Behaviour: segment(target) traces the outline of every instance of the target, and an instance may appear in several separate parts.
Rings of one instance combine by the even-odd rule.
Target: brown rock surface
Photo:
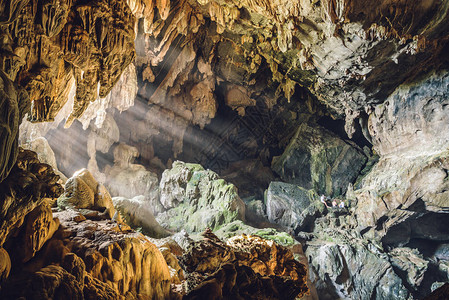
[[[223,299],[277,299],[281,298],[292,299],[309,293],[309,289],[306,284],[307,278],[307,271],[304,265],[295,260],[292,253],[287,249],[274,243],[255,236],[237,236],[228,240],[226,244],[216,237],[209,229],[203,233],[204,239],[194,243],[191,247],[180,259],[181,265],[187,273],[186,279],[187,283],[186,299],[199,299],[208,295],[213,299],[225,298]]]
[[[43,3],[34,0],[30,1],[1,1],[1,25],[0,36],[2,37],[0,67],[0,88],[2,96],[1,104],[5,113],[2,120],[2,133],[0,181],[4,179],[13,165],[16,157],[18,127],[25,113],[29,113],[29,119],[35,122],[52,121],[67,101],[72,85],[76,83],[76,94],[72,112],[67,122],[68,126],[84,112],[90,102],[107,95],[119,78],[124,69],[131,63],[135,56],[134,43],[134,27],[135,19],[126,3],[122,1],[92,1],[87,3],[80,1],[47,1]]]
[[[79,300],[84,299],[82,289],[74,276],[70,274],[63,268],[57,265],[49,265],[33,273],[26,276],[21,280],[16,281],[13,286],[8,286],[7,290],[2,290],[1,296],[5,299],[16,299],[22,297],[26,299],[75,299]]]
[[[21,242],[17,241],[17,251],[21,253],[22,261],[25,262],[29,260],[41,249],[45,242],[51,238],[59,226],[59,219],[53,219],[52,209],[46,204],[42,204],[36,208],[26,216],[26,218],[22,232],[19,238]]]
[[[10,271],[11,267],[11,263],[10,258],[7,251],[5,249],[1,248],[0,249],[0,283],[1,283],[6,279],[8,278]]]
[[[21,227],[27,215],[44,202],[46,198],[54,199],[60,195],[64,189],[57,183],[59,176],[55,175],[52,169],[49,165],[40,163],[37,158],[37,155],[33,152],[26,150],[19,149],[18,160],[12,171],[11,175],[4,181],[0,185],[0,245],[2,245],[11,234],[16,234],[15,231]],[[49,227],[45,229],[39,225],[35,230],[42,230],[45,232],[50,228],[54,228],[51,221],[48,222]],[[50,221],[48,213],[36,213],[45,219]],[[29,236],[33,236],[37,233],[31,231]],[[37,238],[36,243],[39,239],[38,245],[43,241],[39,238]],[[38,232],[36,237],[41,235]],[[37,212],[42,210],[38,208]]]
[[[87,220],[79,222],[73,221],[77,214],[73,211],[64,211],[54,214],[60,219],[62,228],[55,236],[56,240],[61,238],[67,248],[81,258],[85,264],[85,269],[88,274],[111,287],[120,295],[130,294],[134,296],[141,295],[145,297],[160,299],[168,297],[170,290],[170,283],[171,279],[168,267],[163,256],[157,248],[140,234],[127,230],[125,225],[118,225],[114,222],[108,221],[97,221]]]

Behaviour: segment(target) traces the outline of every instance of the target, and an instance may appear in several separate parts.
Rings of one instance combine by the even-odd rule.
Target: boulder
[[[189,164],[178,161],[175,161],[172,169],[164,171],[160,184],[161,202],[168,210],[157,215],[156,220],[164,227],[174,231],[178,231],[184,229],[188,232],[199,232],[208,228],[217,229],[221,226],[236,220],[244,220],[245,214],[245,205],[238,195],[236,187],[219,178],[217,174],[209,170],[204,170],[200,165],[194,164]]]
[[[353,143],[348,141],[344,141],[335,134],[317,125],[310,125],[303,122],[298,128],[284,152],[281,156],[274,157],[272,163],[272,169],[280,176],[282,180],[292,184],[296,184],[306,189],[313,189],[322,194],[337,196],[345,194],[349,184],[354,182],[365,164],[367,159],[364,153]]]
[[[83,169],[77,172],[66,181],[64,194],[58,199],[58,206],[61,208],[73,207],[79,209],[86,209],[99,211],[111,219],[115,213],[115,209],[110,194],[103,185],[98,183],[91,173],[87,169]]]
[[[114,197],[112,201],[113,201],[115,207],[120,213],[124,217],[124,221],[130,226],[134,228],[139,228],[146,235],[156,238],[161,238],[170,235],[170,232],[163,228],[156,220],[152,212],[149,201],[145,201],[144,196],[138,196],[131,199],[127,199],[122,197]]]
[[[176,161],[172,164],[172,168],[164,171],[160,183],[160,200],[165,209],[169,209],[175,207],[179,203],[183,201],[186,196],[186,190],[187,184],[191,179],[194,172],[199,171],[204,171],[203,167],[197,164],[184,163],[180,161]],[[214,176],[217,178],[219,176]]]
[[[42,247],[46,241],[50,239],[58,228],[60,224],[57,218],[54,219],[51,208],[47,204],[42,204],[34,209],[32,212],[27,215],[25,221],[18,238],[14,243],[16,249],[14,254],[19,256],[22,261],[25,262],[29,261]]]
[[[378,251],[373,245],[366,245],[359,243],[354,239],[351,243],[338,241],[337,243],[326,241],[319,241],[315,243],[309,243],[306,253],[309,259],[310,275],[311,280],[317,288],[320,299],[405,299],[410,299],[411,295],[403,283],[400,277],[395,273],[392,265],[389,261],[387,255]]]
[[[310,230],[313,225],[315,218],[323,214],[325,208],[323,204],[320,203],[314,191],[305,189],[297,185],[281,182],[271,182],[266,193],[266,207],[268,219],[272,222],[294,229],[295,231],[304,230]]]

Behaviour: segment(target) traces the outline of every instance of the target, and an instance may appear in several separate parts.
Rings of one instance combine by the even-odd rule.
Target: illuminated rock
[[[179,161],[175,161],[171,169],[164,171],[160,184],[161,202],[167,210],[157,215],[156,219],[162,226],[171,230],[177,231],[184,229],[188,232],[200,232],[208,227],[217,229],[222,225],[237,220],[244,220],[245,214],[245,205],[238,195],[237,190],[233,184],[230,184],[219,178],[217,174],[209,170],[204,170],[200,165],[184,163]]]

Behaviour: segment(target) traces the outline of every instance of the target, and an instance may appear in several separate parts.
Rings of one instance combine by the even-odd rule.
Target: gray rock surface
[[[145,200],[145,196],[136,196],[135,198],[129,199],[122,197],[114,197],[112,200],[115,207],[120,213],[123,217],[126,223],[133,228],[140,228],[143,234],[148,235],[154,238],[161,238],[170,235],[170,232],[169,232],[159,225],[154,216],[149,202]]]
[[[324,205],[320,203],[316,194],[314,191],[308,190],[296,185],[282,182],[271,182],[266,194],[266,208],[268,219],[272,222],[294,229],[296,231],[303,230],[307,230],[313,227],[313,222],[317,216],[320,216],[324,210]]]
[[[204,170],[200,165],[184,163],[176,160],[173,164],[172,169],[164,171],[160,184],[161,202],[168,210],[158,214],[156,220],[164,227],[171,230],[177,231],[184,229],[188,232],[199,232],[205,230],[206,228],[217,229],[221,226],[236,220],[245,220],[245,204],[240,198],[234,185],[230,184],[219,178],[217,174],[209,170]]]
[[[119,144],[114,150],[114,166],[105,168],[105,185],[113,197],[122,197],[130,199],[137,196],[143,195],[146,201],[147,201],[153,215],[156,215],[163,210],[163,208],[159,201],[158,179],[157,175],[147,170],[144,166],[132,163],[139,154],[136,148],[125,144]]]
[[[356,243],[326,242],[321,241],[318,245],[309,245],[306,254],[310,259],[309,270],[311,278],[317,288],[320,299],[404,299],[409,299],[410,293],[404,286],[400,277],[394,271],[386,255],[376,251],[374,247],[370,249],[364,245]]]
[[[353,143],[344,141],[333,133],[323,128],[316,125],[313,126],[303,123],[298,128],[284,152],[280,157],[273,157],[272,168],[284,181],[296,184],[308,189],[315,189],[319,194],[334,195],[341,195],[345,194],[349,184],[354,182],[367,159],[363,152]]]

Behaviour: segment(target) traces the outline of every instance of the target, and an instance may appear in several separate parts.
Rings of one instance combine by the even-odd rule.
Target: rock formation
[[[208,228],[218,229],[221,226],[236,220],[244,220],[245,214],[245,205],[238,195],[237,190],[233,184],[229,184],[222,179],[219,178],[217,174],[209,170],[204,170],[200,165],[194,164],[186,164],[177,160],[173,165],[172,169],[164,171],[160,184],[161,202],[166,210],[158,214],[156,219],[163,226],[172,230],[178,231],[184,229],[189,232],[200,232]]]
[[[219,298],[293,298],[315,288],[320,299],[406,299],[447,294],[449,262],[448,179],[449,168],[448,99],[449,1],[282,0],[262,1],[175,0],[0,1],[0,296],[6,298],[32,298],[117,299],[182,297],[200,300],[204,295]],[[283,248],[253,236],[231,237],[243,233],[255,234],[292,247],[302,243],[309,263],[309,286],[305,287],[305,269]],[[160,251],[146,236],[133,231],[128,225],[154,237],[166,237]],[[205,242],[190,241],[208,227],[227,243],[207,231]],[[19,148],[19,143],[39,152],[40,163],[35,153]],[[30,124],[55,121],[50,124]]]

